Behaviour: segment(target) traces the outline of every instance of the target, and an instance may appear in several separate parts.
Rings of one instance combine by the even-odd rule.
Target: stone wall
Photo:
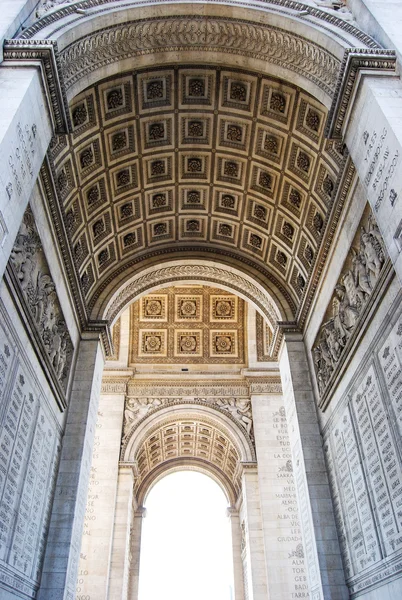
[[[379,311],[377,330],[373,324],[360,347],[360,351],[344,378],[349,380],[342,394],[335,393],[331,401],[336,406],[324,428],[324,447],[330,480],[334,506],[347,580],[352,594],[369,594],[373,598],[383,598],[385,592],[382,586],[399,577],[398,583],[393,582],[393,588],[402,593],[402,581],[400,577],[402,566],[402,462],[401,458],[402,352],[402,335],[401,292],[394,295],[396,286],[392,286]]]
[[[1,599],[20,597],[34,598],[39,585],[59,459],[61,440],[61,414],[55,399],[29,343],[24,329],[10,296],[3,283],[0,288],[0,499],[0,595]]]

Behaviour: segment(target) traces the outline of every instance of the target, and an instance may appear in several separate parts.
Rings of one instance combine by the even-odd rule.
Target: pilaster
[[[268,592],[266,574],[266,562],[262,526],[257,463],[249,463],[242,463],[242,508],[241,512],[242,548],[242,555],[244,582],[244,586],[248,592],[247,594],[248,600],[267,600],[268,596]]]
[[[230,520],[231,527],[232,541],[233,573],[234,587],[234,600],[244,600],[244,584],[242,558],[242,540],[239,511],[234,507],[230,507],[228,510],[228,516]]]
[[[77,583],[77,596],[91,595],[98,600],[106,600],[107,596],[109,574],[115,516],[115,509],[119,470],[118,466],[124,406],[124,394],[102,394],[99,403],[94,441],[94,449],[92,455],[91,472],[84,521],[84,528],[80,556],[79,575]]]
[[[281,394],[269,392],[268,383],[264,394],[264,386],[260,383],[259,388],[251,383],[251,397],[253,414],[254,432],[258,465],[259,488],[261,496],[261,511],[264,539],[268,589],[270,598],[309,598],[298,506],[290,445],[283,398]],[[261,389],[260,393],[253,393],[253,389]]]
[[[141,545],[142,525],[143,518],[146,516],[146,510],[142,505],[136,508],[133,514],[132,526],[130,533],[130,558],[131,560],[130,565],[128,586],[129,598],[134,600],[138,598],[139,584],[140,556]]]
[[[282,378],[283,392],[298,502],[305,558],[311,600],[343,600],[350,597],[345,582],[339,546],[321,437],[305,349],[301,333],[289,328],[284,331],[284,344],[280,358],[280,369]]]
[[[76,585],[85,512],[85,505],[91,472],[91,458],[93,450],[102,373],[104,361],[98,335],[87,335],[80,342],[77,364],[75,372],[62,447],[59,469],[48,537],[40,590],[38,594],[38,600],[74,600]]]
[[[134,476],[133,465],[128,463],[120,463],[119,468],[117,492],[114,521],[113,542],[110,565],[108,600],[125,600],[129,597],[128,592],[129,581],[132,556],[130,547],[133,522],[133,499]]]

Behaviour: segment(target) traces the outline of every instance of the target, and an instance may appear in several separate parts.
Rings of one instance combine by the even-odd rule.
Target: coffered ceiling
[[[206,418],[197,420],[189,416],[178,420],[168,420],[150,431],[136,452],[135,459],[138,470],[135,486],[136,492],[157,467],[163,466],[165,467],[179,460],[193,461],[193,465],[211,465],[220,473],[226,485],[232,488],[236,497],[240,490],[239,469],[239,454],[233,443],[225,432],[217,427],[216,423]]]
[[[204,286],[167,287],[156,293],[145,296],[131,305],[130,316],[130,337],[129,364],[134,365],[144,363],[181,364],[192,363],[215,364],[242,364],[246,363],[245,350],[245,304],[243,300],[220,289]]]
[[[293,85],[247,72],[197,66],[184,66],[126,73],[87,89],[70,104],[73,134],[54,139],[50,151],[58,193],[62,203],[73,254],[89,308],[110,281],[147,259],[214,255],[225,262],[243,263],[279,288],[295,311],[308,282],[335,194],[344,158],[337,147],[323,136],[326,108]]]

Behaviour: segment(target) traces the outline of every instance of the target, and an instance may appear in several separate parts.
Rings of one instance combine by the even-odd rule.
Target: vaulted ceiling
[[[208,418],[198,419],[189,414],[175,419],[170,418],[150,430],[137,450],[134,458],[138,469],[135,486],[136,493],[158,467],[166,468],[173,464],[192,464],[194,468],[198,465],[205,468],[213,467],[227,486],[232,489],[232,493],[236,497],[240,490],[239,453],[226,432],[218,427],[214,421]]]
[[[74,258],[89,308],[110,281],[144,261],[182,256],[207,257],[246,265],[279,288],[296,311],[312,271],[345,160],[337,146],[323,136],[327,110],[323,105],[293,85],[241,70],[184,65],[180,68],[167,68],[126,73],[87,89],[70,104],[73,134],[54,138],[50,151],[58,193],[61,200]]]

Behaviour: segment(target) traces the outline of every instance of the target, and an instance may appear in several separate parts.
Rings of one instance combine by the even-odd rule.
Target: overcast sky
[[[139,600],[231,600],[230,588],[233,584],[230,522],[226,514],[228,503],[221,489],[211,478],[196,472],[185,471],[171,474],[159,481],[151,491],[145,503],[147,514],[143,522],[139,590]]]

